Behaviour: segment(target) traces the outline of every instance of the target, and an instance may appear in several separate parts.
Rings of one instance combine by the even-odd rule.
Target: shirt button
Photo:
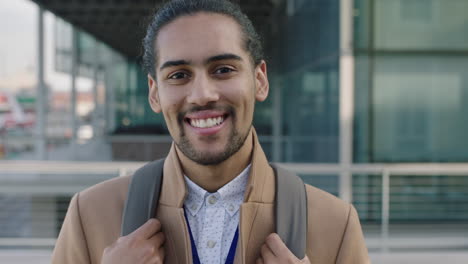
[[[192,210],[196,210],[197,209],[197,205],[193,204],[191,207]]]
[[[208,199],[208,203],[212,205],[216,203],[217,202],[217,198],[214,196],[210,196]]]
[[[234,207],[231,203],[228,207],[228,210],[232,212],[232,210],[233,212],[235,208]]]
[[[216,242],[211,240],[207,242],[207,247],[209,248],[213,248],[216,244]]]

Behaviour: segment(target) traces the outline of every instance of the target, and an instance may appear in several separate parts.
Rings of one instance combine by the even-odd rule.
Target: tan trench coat
[[[100,263],[103,250],[117,239],[120,233],[122,213],[131,176],[112,179],[94,186],[75,195],[72,200],[54,250],[52,260],[52,264],[69,264]],[[308,210],[307,254],[312,264],[365,264],[370,263],[357,213],[353,206],[340,200],[334,196],[311,186],[307,186]],[[254,132],[254,144],[249,181],[244,200],[240,210],[240,233],[235,259],[235,264],[254,263],[259,256],[261,247],[266,237],[275,230],[274,219],[274,202],[275,184],[274,175]],[[176,151],[173,145],[164,165],[164,177],[160,199],[156,217],[161,221],[166,238],[165,246],[166,254],[165,263],[192,263],[190,240],[182,206],[187,191]]]

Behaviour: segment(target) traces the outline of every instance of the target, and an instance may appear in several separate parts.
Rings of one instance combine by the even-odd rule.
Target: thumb
[[[301,263],[306,264],[310,264],[310,259],[309,261],[307,254],[301,261]]]

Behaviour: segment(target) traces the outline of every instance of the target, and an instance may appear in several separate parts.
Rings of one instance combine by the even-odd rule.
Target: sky
[[[7,1],[3,0],[0,5],[0,81],[13,78],[14,79],[25,74],[32,74],[36,78],[37,64],[37,30],[38,8],[36,4],[29,0],[11,0]],[[61,91],[69,90],[71,86],[70,76],[66,74],[60,73],[54,71],[54,45],[53,41],[54,15],[46,11],[45,16],[45,74],[46,82],[52,90]],[[86,91],[91,89],[92,83],[90,79],[84,78],[77,78],[77,87],[79,91]]]

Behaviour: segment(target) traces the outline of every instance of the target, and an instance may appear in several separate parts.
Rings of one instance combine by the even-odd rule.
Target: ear
[[[158,89],[156,80],[149,74],[148,73],[147,79],[148,77],[148,82],[149,92],[148,97],[149,103],[152,109],[155,113],[160,113],[161,111],[161,107],[158,94]]]
[[[266,63],[263,59],[257,67],[256,65],[255,72],[256,85],[255,96],[256,100],[261,102],[265,100],[267,98],[269,91],[269,84],[267,74],[267,68]]]

